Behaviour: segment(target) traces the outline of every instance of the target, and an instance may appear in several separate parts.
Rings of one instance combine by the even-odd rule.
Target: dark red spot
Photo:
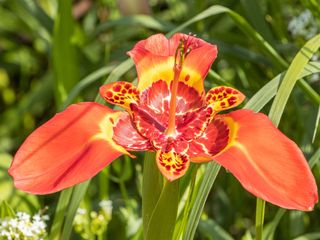
[[[225,92],[224,91],[223,95],[226,99],[227,96],[227,93]]]
[[[120,99],[119,96],[114,96],[115,101],[116,100],[119,100]]]
[[[188,81],[190,79],[190,75],[188,73],[185,78],[185,81]]]
[[[219,89],[215,89],[214,92],[216,94],[218,94],[220,92]]]
[[[124,101],[120,101],[119,104],[123,105],[124,103]]]
[[[220,104],[222,107],[226,105],[226,103],[225,102],[221,102]]]
[[[164,167],[167,169],[165,170],[170,171],[171,167],[172,166],[168,165]]]
[[[237,90],[233,90],[233,94],[238,94],[238,91]]]
[[[234,100],[230,99],[228,99],[228,101],[229,105],[232,105],[236,102]]]
[[[226,91],[229,95],[230,94],[232,93],[232,89],[228,88],[227,87]]]
[[[120,92],[123,94],[127,93],[128,92],[124,89]]]
[[[115,85],[114,87],[113,85],[113,89],[115,92],[119,92],[121,89],[121,85]]]
[[[238,97],[232,96],[231,95],[230,100],[235,101],[237,98]]]
[[[112,98],[113,94],[113,93],[109,91],[107,92],[106,93],[106,98]]]
[[[133,90],[131,89],[129,89],[128,92],[130,94],[132,94]]]
[[[213,100],[216,101],[216,96],[213,96]]]
[[[114,124],[114,120],[111,118],[109,118],[110,122],[113,124]]]
[[[128,89],[130,89],[131,85],[129,84],[125,84],[125,88]]]

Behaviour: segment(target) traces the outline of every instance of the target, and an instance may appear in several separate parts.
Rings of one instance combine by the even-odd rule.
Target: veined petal
[[[158,120],[163,126],[167,127],[168,123],[169,114],[170,106],[170,97],[171,99],[170,87],[165,81],[162,80],[155,82],[147,89],[142,92],[140,96],[140,103],[139,107],[142,108],[150,114],[154,118]],[[204,98],[202,98],[194,88],[188,86],[182,82],[179,82],[177,94],[177,101],[176,114],[177,124],[184,121],[184,116],[187,112],[194,111],[204,105]]]
[[[58,191],[89,179],[95,175],[103,168],[122,154],[129,154],[124,148],[118,145],[112,140],[113,132],[113,124],[118,118],[120,113],[112,110],[102,105],[94,103],[81,103],[72,105],[62,112],[57,114],[51,119],[33,132],[25,141],[17,152],[9,170],[10,175],[14,177],[14,182],[16,187],[24,191],[39,194],[45,194]]]
[[[179,80],[192,87],[197,90],[200,95],[202,95],[204,91],[203,81],[213,62],[217,55],[217,49],[215,45],[212,45],[204,41],[193,36],[177,33],[171,39],[167,39],[163,34],[157,34],[150,37],[137,43],[132,50],[128,52],[129,56],[134,60],[137,69],[139,81],[138,85],[138,89],[142,91],[148,88],[152,83],[161,79],[170,84],[174,77],[173,66],[174,68],[174,56],[180,40],[184,40],[188,46],[191,45],[191,51],[188,55],[183,65]]]
[[[233,135],[235,131],[232,126],[228,126],[225,122],[218,118],[216,118],[208,125],[204,132],[199,138],[194,140],[189,143],[189,148],[187,153],[190,157],[191,162],[195,162],[198,163],[212,161],[212,156],[213,156],[223,151],[228,145],[231,141]]]
[[[114,104],[122,107],[127,110],[130,110],[130,104],[133,103],[139,103],[139,90],[131,83],[127,82],[123,82],[119,81],[121,82],[116,82],[104,85],[100,87],[100,95],[107,101],[112,104]]]
[[[159,169],[164,176],[170,181],[172,181],[179,178],[183,176],[189,167],[190,163],[188,156],[184,154],[180,154],[175,152],[175,151],[164,152],[162,151],[158,151],[156,157],[156,161]]]
[[[279,131],[265,115],[260,113],[255,113],[249,110],[239,110],[219,117],[222,121],[226,123],[231,130],[229,134],[230,139],[227,146],[213,158],[231,172],[241,183],[248,191],[258,197],[284,208],[301,210],[306,211],[312,210],[318,200],[317,187],[314,178],[302,153],[296,144]]]
[[[125,149],[130,150],[136,151],[149,150],[153,150],[153,148],[149,140],[138,133],[134,126],[133,127],[132,122],[129,114],[125,112],[123,112],[115,124],[113,130],[114,131],[113,140],[118,144],[124,147]]]

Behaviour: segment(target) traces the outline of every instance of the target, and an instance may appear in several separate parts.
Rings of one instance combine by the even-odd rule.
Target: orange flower
[[[139,81],[137,86],[127,82],[118,82],[105,85],[100,88],[100,93],[106,101],[124,108],[126,111],[116,111],[100,104],[89,102],[72,105],[41,126],[30,135],[17,152],[9,171],[13,177],[16,187],[28,192],[40,194],[55,192],[91,178],[123,153],[135,157],[127,151],[157,151],[156,161],[160,171],[170,182],[184,175],[191,162],[200,163],[214,160],[226,168],[240,181],[244,188],[256,196],[279,206],[290,209],[312,210],[318,199],[316,183],[304,157],[297,145],[278,130],[265,115],[247,110],[238,110],[227,114],[219,115],[221,111],[235,107],[245,99],[244,95],[236,89],[222,86],[213,88],[205,94],[204,87],[204,80],[217,54],[217,47],[190,35],[176,34],[168,40],[160,33],[137,43],[128,54],[134,61],[137,69]]]

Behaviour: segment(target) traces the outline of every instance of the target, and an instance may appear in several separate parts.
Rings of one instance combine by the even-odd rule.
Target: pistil
[[[189,50],[188,49],[186,50],[185,42],[182,38],[179,45],[176,50],[175,55],[174,67],[173,68],[174,74],[174,78],[171,86],[171,90],[170,107],[169,114],[168,127],[165,133],[169,136],[174,136],[176,131],[175,127],[176,107],[177,96],[178,86],[180,76],[183,64],[183,62]]]

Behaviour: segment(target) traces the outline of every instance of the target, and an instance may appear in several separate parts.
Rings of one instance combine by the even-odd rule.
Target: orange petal
[[[45,194],[55,192],[92,178],[96,174],[107,165],[122,154],[128,154],[124,148],[118,145],[112,140],[113,132],[113,124],[117,119],[120,113],[112,110],[102,105],[94,103],[81,103],[72,105],[62,112],[57,114],[51,119],[33,132],[25,141],[17,152],[10,167],[9,172],[14,179],[15,186],[24,191],[37,194]]]
[[[189,159],[187,155],[177,153],[174,151],[165,152],[161,151],[158,151],[156,157],[156,161],[159,169],[164,176],[170,181],[172,181],[179,178],[183,176],[189,167],[190,163]]]
[[[241,183],[248,191],[258,197],[284,208],[308,211],[313,209],[318,200],[317,187],[314,178],[302,153],[296,144],[279,131],[265,115],[260,113],[255,113],[249,110],[240,110],[218,117],[229,126],[230,131],[229,135],[230,139],[229,143],[220,153],[212,157],[218,162],[230,171]]]
[[[183,65],[179,80],[194,88],[202,95],[204,91],[203,81],[213,62],[217,55],[217,49],[215,45],[212,45],[198,38],[185,34],[177,33],[168,40],[163,34],[157,34],[150,37],[137,43],[132,50],[128,52],[129,56],[134,60],[137,69],[139,81],[138,85],[138,89],[142,91],[151,86],[154,81],[163,80],[169,84],[173,80],[174,74],[173,70],[174,64],[174,55],[181,39],[184,39],[192,44],[192,50],[188,55]]]
[[[230,109],[235,107],[242,103],[246,96],[239,91],[233,88],[224,86],[219,86],[211,89],[207,92],[206,97],[206,104],[211,105],[215,113],[220,112],[220,111]]]
[[[116,82],[104,85],[100,87],[100,95],[107,101],[112,104],[114,104],[122,107],[127,110],[130,110],[130,104],[133,103],[139,103],[139,90],[132,84],[127,82],[123,82],[119,81],[120,82]]]

